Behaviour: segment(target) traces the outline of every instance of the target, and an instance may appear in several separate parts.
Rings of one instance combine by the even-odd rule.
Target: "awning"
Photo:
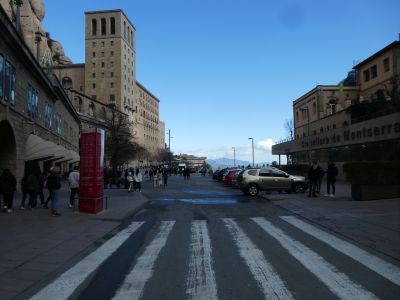
[[[53,157],[48,159],[43,160],[46,161],[55,161],[60,160],[67,156],[69,154],[69,150],[61,146],[57,145],[53,143],[52,142],[53,146]]]
[[[70,163],[75,163],[80,161],[80,157],[79,154],[74,151],[71,150],[73,158],[71,162],[70,160]]]
[[[67,150],[64,157],[55,161],[57,163],[67,162],[71,163],[79,161],[79,156],[76,152],[71,150]]]
[[[36,160],[43,160],[51,158],[54,156],[55,144],[49,141],[46,141],[36,135],[30,134],[28,137],[26,144],[24,159],[25,161]]]

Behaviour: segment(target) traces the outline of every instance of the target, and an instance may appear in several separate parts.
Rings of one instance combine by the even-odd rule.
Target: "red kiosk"
[[[104,159],[104,130],[102,129],[95,128],[93,129],[84,130],[81,134],[80,145],[80,174],[79,197],[79,212],[90,213],[95,214],[103,210],[104,182],[103,181],[104,171],[103,167]]]

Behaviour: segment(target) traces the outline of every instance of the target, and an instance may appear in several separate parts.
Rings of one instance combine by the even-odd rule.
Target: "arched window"
[[[101,20],[101,33],[102,35],[106,35],[106,20],[107,19],[103,18]]]
[[[71,89],[72,87],[72,79],[69,77],[63,77],[62,80],[62,85],[64,89]]]
[[[96,19],[92,19],[92,35],[95,36],[97,35],[97,21]]]
[[[313,114],[315,115],[317,111],[316,107],[316,103],[314,102],[313,101],[312,108]]]
[[[110,34],[115,34],[115,19],[116,18],[112,17],[110,19]]]
[[[128,44],[130,44],[130,30],[129,26],[127,27],[128,37],[127,35]]]
[[[133,29],[131,32],[131,46],[134,47],[134,40]]]
[[[124,20],[124,39],[126,39],[126,23]]]
[[[93,102],[92,101],[89,105],[89,114],[90,116],[94,116],[95,112],[95,106]]]

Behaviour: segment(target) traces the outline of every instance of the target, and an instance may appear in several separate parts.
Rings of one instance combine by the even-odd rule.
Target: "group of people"
[[[327,186],[327,192],[324,196],[335,197],[335,187],[336,177],[338,174],[338,170],[333,161],[328,161],[328,167],[326,171],[319,165],[319,161],[315,160],[312,165],[309,169],[308,173],[309,185],[310,183],[308,197],[316,197],[321,191],[322,180],[326,172],[327,180],[326,178]]]
[[[143,176],[139,168],[136,168],[135,172],[132,168],[128,170],[126,170],[126,180],[128,187],[128,192],[137,191],[141,192],[141,185],[143,180]]]
[[[38,198],[39,196],[41,206],[48,209],[51,202],[50,213],[53,216],[60,216],[58,207],[59,197],[59,192],[61,185],[60,171],[58,167],[53,167],[43,174],[38,166],[29,173],[25,174],[21,180],[21,188],[22,196],[20,208],[23,209],[32,209],[38,207]],[[9,169],[4,169],[0,177],[0,193],[3,197],[3,212],[12,212],[14,205],[14,196],[17,185],[17,181],[15,177]],[[71,209],[74,205],[76,196],[79,192],[79,168],[75,167],[68,175],[68,180],[71,190],[69,202],[69,206]],[[44,191],[46,188],[48,191],[48,196],[45,200]],[[28,202],[26,207],[26,201],[28,197]]]

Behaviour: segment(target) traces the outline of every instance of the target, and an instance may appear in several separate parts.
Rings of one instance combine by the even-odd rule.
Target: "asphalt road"
[[[153,188],[150,183],[144,184],[143,192],[151,201],[148,206],[132,219],[125,229],[105,243],[88,258],[77,264],[63,280],[37,297],[49,297],[52,288],[63,298],[63,290],[70,290],[64,295],[78,299],[216,299],[359,299],[398,299],[400,292],[400,275],[397,263],[376,253],[367,252],[359,246],[305,221],[290,215],[284,210],[261,198],[248,198],[238,191],[213,182],[211,178],[195,175],[188,182],[179,176],[171,176],[167,187]],[[89,272],[90,268],[94,268],[96,272]]]

